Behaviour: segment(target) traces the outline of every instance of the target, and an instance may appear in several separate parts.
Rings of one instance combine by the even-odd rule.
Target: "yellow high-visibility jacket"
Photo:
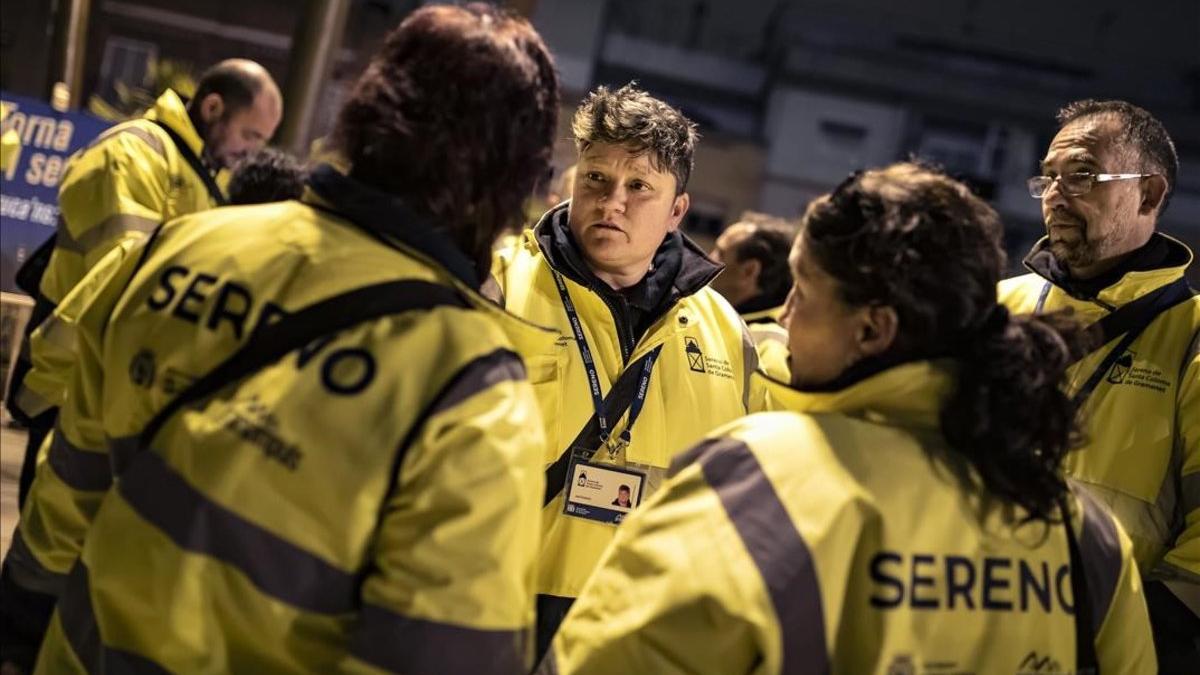
[[[791,378],[788,362],[789,347],[787,330],[778,322],[785,307],[780,306],[761,311],[744,313],[740,316],[747,325],[750,335],[755,344],[759,359],[759,370],[778,380],[787,381]]]
[[[63,588],[39,657],[39,673],[92,672],[147,660],[170,672],[523,672],[529,666],[544,440],[536,401],[507,333],[520,331],[552,342],[553,335],[512,318],[473,292],[475,269],[440,230],[415,222],[390,199],[325,168],[317,172],[305,201],[220,209],[172,221],[149,243],[133,250],[77,321],[79,355],[48,459],[41,464],[12,549],[22,563],[14,580],[59,578]],[[147,449],[137,451],[136,436],[165,404],[248,342],[258,326],[345,292],[392,280],[422,280],[455,290],[465,302],[390,316],[321,338],[170,418]]]
[[[624,523],[600,565],[567,616],[539,673],[577,674],[648,673],[657,674],[910,673],[953,672],[1006,675],[1027,672],[1076,672],[1076,618],[1092,628],[1100,673],[1153,674],[1157,667],[1140,580],[1128,540],[1110,514],[1087,496],[1076,498],[1074,519],[1091,611],[1075,617],[1068,541],[1062,525],[1014,524],[1020,514],[997,504],[985,508],[936,457],[949,452],[939,434],[938,412],[953,383],[947,364],[914,362],[891,368],[839,391],[809,394],[770,382],[770,400],[780,411],[753,415],[720,429],[678,459],[664,488]]]
[[[69,161],[59,188],[59,218],[54,249],[39,288],[44,301],[53,306],[59,304],[92,267],[122,241],[140,239],[166,220],[217,206],[201,178],[186,161],[169,135],[155,121],[164,123],[183,139],[196,155],[201,157],[203,142],[188,117],[184,103],[174,91],[165,91],[143,118],[122,123],[107,130]],[[23,384],[16,394],[16,405],[31,418],[51,408],[55,403],[47,396],[54,394],[36,381]]]
[[[1169,581],[1181,599],[1200,615],[1200,297],[1194,297],[1164,312],[1127,348],[1129,358],[1118,361],[1087,400],[1082,412],[1085,436],[1084,446],[1067,458],[1066,472],[1114,513],[1130,537],[1143,577]],[[1169,264],[1160,269],[1128,272],[1122,279],[1090,299],[1074,298],[1039,272],[1003,281],[999,287],[1000,301],[1016,312],[1072,310],[1074,318],[1090,325],[1112,311],[1181,277],[1193,256],[1184,244],[1158,233],[1172,249]],[[1067,373],[1067,390],[1074,393],[1084,384],[1116,344],[1117,338],[1076,363]],[[1044,239],[1033,250],[1040,251],[1047,246]],[[1039,308],[1042,291],[1048,292]]]
[[[635,465],[646,474],[646,494],[652,493],[662,481],[672,456],[703,436],[709,429],[747,414],[749,374],[755,370],[757,356],[741,320],[729,304],[706,285],[711,275],[697,274],[696,283],[680,290],[680,298],[649,328],[629,354],[624,354],[614,317],[602,296],[565,274],[564,279],[595,361],[602,391],[607,394],[626,366],[661,345],[662,349],[651,374],[644,407],[632,430],[631,444],[615,458],[602,450],[596,453],[595,461],[623,466]],[[586,372],[554,280],[550,263],[542,249],[552,218],[566,218],[567,203],[550,211],[537,228],[525,232],[520,245],[501,249],[493,268],[507,310],[535,324],[555,328],[560,336],[553,350],[539,353],[523,352],[546,425],[548,447],[542,463],[549,465],[559,458],[594,413]],[[566,598],[576,597],[614,533],[614,526],[565,515],[562,492],[544,508],[537,593]],[[710,265],[699,249],[685,241],[683,267]],[[614,437],[624,429],[627,415],[613,425]]]

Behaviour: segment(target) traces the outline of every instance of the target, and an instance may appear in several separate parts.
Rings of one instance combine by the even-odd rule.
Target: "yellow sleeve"
[[[362,588],[363,614],[351,638],[350,655],[342,668],[350,672],[527,673],[532,661],[532,628],[534,620],[534,577],[544,479],[541,461],[544,451],[541,416],[518,356],[511,351],[499,350],[473,361],[440,394],[399,464],[395,490],[383,506],[372,569]]]
[[[70,164],[59,191],[60,222],[54,251],[41,284],[42,294],[53,302],[60,302],[91,267],[123,240],[143,238],[163,221],[168,210],[171,176],[165,148],[167,143],[157,132],[135,122],[106,132],[108,136],[75,157]]]
[[[47,461],[40,462],[16,531],[29,573],[19,584],[32,589],[54,592],[79,555],[83,541],[101,501],[112,483],[107,443],[102,424],[102,398],[104,382],[103,336],[109,317],[138,265],[141,247],[136,245],[114,268],[111,274],[97,285],[93,298],[80,313],[75,325],[74,360],[57,424],[42,449]]]
[[[1115,519],[1109,515],[1120,541],[1121,568],[1107,615],[1095,637],[1097,662],[1100,672],[1136,675],[1150,675],[1158,672],[1158,668],[1141,577],[1134,561],[1131,541]]]
[[[80,315],[119,268],[136,241],[125,240],[103,257],[71,291],[32,335],[30,345],[32,366],[22,384],[53,408],[62,405],[71,369],[76,360],[75,351],[76,328]]]
[[[1176,416],[1178,426],[1176,442],[1183,459],[1180,471],[1180,507],[1184,520],[1183,528],[1161,563],[1154,569],[1155,577],[1164,579],[1180,599],[1200,617],[1200,334],[1190,348],[1191,359],[1181,375],[1179,405]]]
[[[753,673],[775,632],[772,610],[757,571],[713,489],[709,487],[698,464],[692,464],[667,481],[662,489],[620,526],[615,539],[565,619],[539,672],[603,675],[614,673],[653,673],[660,675],[691,673]]]

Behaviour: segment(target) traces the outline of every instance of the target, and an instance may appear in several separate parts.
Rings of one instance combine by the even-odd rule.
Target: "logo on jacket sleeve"
[[[704,355],[696,339],[691,337],[684,337],[686,346],[685,351],[687,355],[688,363],[689,367],[693,372],[705,373]]]
[[[136,385],[142,387],[147,388],[151,387],[155,379],[156,373],[156,362],[154,353],[147,349],[141,349],[131,360],[129,372],[131,381]]]

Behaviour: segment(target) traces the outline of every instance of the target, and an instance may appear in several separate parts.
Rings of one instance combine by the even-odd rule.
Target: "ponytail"
[[[1089,346],[1084,330],[1063,314],[1009,316],[998,304],[959,352],[962,365],[956,388],[941,412],[942,432],[954,452],[971,464],[987,491],[1026,510],[1028,520],[1052,521],[1058,517],[1058,506],[1068,490],[1061,469],[1062,460],[1079,439],[1076,423],[1077,405],[1062,387],[1066,370]]]

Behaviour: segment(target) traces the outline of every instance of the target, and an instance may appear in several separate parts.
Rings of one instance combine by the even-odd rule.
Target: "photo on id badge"
[[[571,466],[568,476],[564,513],[569,516],[616,525],[640,503],[645,477],[643,473],[612,465],[603,465],[576,459]]]

